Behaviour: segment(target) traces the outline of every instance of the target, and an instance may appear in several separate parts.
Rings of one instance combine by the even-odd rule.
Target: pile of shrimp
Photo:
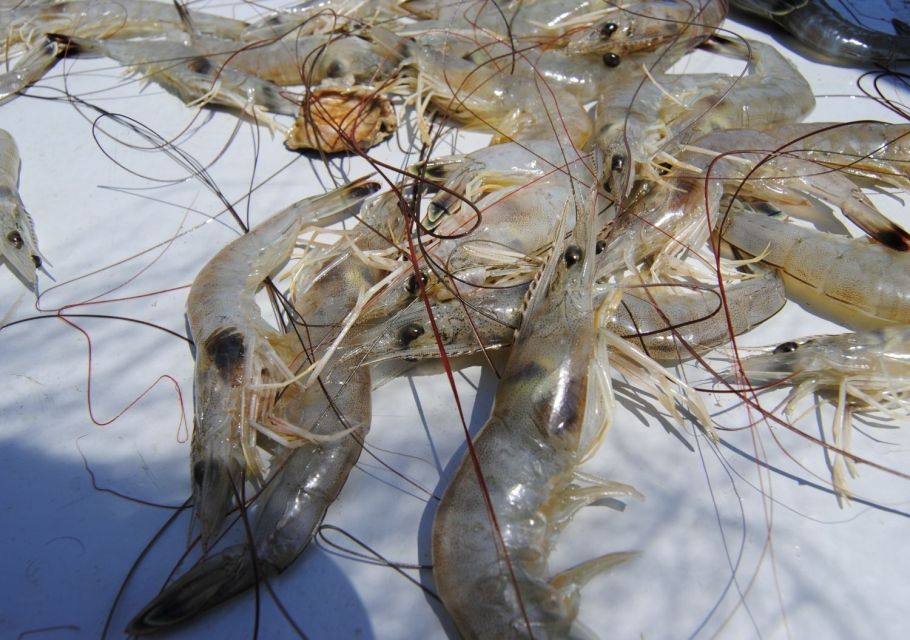
[[[880,553],[881,580],[901,578],[901,562],[883,550],[907,528],[905,455],[910,407],[910,240],[902,200],[910,189],[910,130],[900,104],[902,75],[887,76],[889,96],[837,99],[859,73],[810,64],[728,19],[728,0],[437,2],[422,0],[324,0],[277,8],[134,0],[4,1],[0,114],[0,207],[5,300],[2,336],[13,395],[1,407],[12,420],[5,460],[27,498],[55,457],[79,463],[58,473],[116,495],[82,519],[131,533],[97,540],[36,525],[56,555],[139,559],[100,593],[71,584],[58,619],[28,608],[28,589],[8,595],[0,627],[15,633],[85,631],[98,635],[331,636],[529,638],[726,635],[894,635],[900,598],[856,580],[844,540]],[[63,559],[30,563],[23,579],[44,589],[51,571],[74,580]],[[865,63],[902,64],[897,36],[877,42]],[[161,525],[162,502],[189,523],[189,535],[166,526],[151,542],[140,533]],[[855,32],[831,22],[845,61],[856,61]],[[73,504],[53,478],[48,519]],[[665,595],[645,606],[634,595],[657,584]],[[828,16],[827,6],[808,4],[800,15]],[[100,464],[114,452],[136,469]]]

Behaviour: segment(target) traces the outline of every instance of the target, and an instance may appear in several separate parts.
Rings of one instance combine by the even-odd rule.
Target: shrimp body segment
[[[762,261],[779,269],[789,295],[819,314],[851,328],[872,328],[910,324],[910,255],[866,240],[849,238],[802,227],[757,214],[736,213],[728,218],[721,232],[727,242],[753,256],[762,256]]]
[[[18,184],[20,165],[18,149],[12,136],[4,130],[0,129],[0,235],[0,255],[10,268],[31,290],[36,291],[37,279],[36,269],[42,265],[41,255],[38,249],[33,223],[20,198],[18,191]]]
[[[328,222],[340,214],[344,215],[377,187],[375,183],[359,180],[326,195],[303,200],[281,211],[222,249],[200,272],[193,284],[187,300],[187,316],[196,348],[195,385],[195,425],[191,458],[195,515],[199,522],[204,546],[208,546],[216,535],[229,508],[234,490],[239,490],[246,455],[242,443],[256,420],[269,409],[248,385],[264,379],[270,382],[294,377],[284,360],[271,344],[282,336],[264,322],[254,296],[265,279],[288,259],[299,234],[305,226]]]
[[[433,570],[438,593],[464,638],[528,637],[543,638],[573,637],[580,587],[591,575],[629,558],[628,553],[606,555],[552,577],[546,567],[552,538],[581,506],[603,497],[636,494],[629,486],[606,482],[592,485],[580,482],[575,469],[603,436],[609,419],[609,381],[605,375],[606,347],[598,339],[592,299],[594,242],[589,223],[576,228],[576,245],[564,246],[562,227],[557,235],[556,247],[536,286],[498,389],[492,416],[475,440],[476,466],[469,457],[464,458],[441,501],[434,520],[432,536]]]

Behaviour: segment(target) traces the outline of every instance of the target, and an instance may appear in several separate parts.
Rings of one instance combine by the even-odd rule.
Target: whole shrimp
[[[371,414],[371,375],[367,366],[339,366],[340,357],[327,364],[327,373],[320,377],[320,383],[301,392],[291,389],[276,400],[272,418],[280,424],[290,422],[305,426],[307,436],[292,448],[281,448],[273,454],[265,487],[254,501],[255,515],[251,539],[244,543],[233,545],[201,559],[177,580],[170,584],[135,616],[127,628],[127,633],[138,635],[160,631],[194,617],[288,568],[308,546],[326,510],[336,498],[361,452],[363,440],[369,430]],[[360,285],[371,279],[372,274],[358,266],[355,261],[346,261],[346,268],[333,270],[333,277],[312,288],[294,304],[299,308],[312,303],[315,314],[305,313],[311,336],[318,341],[326,337],[326,329],[317,325],[324,317],[355,303]],[[285,334],[283,342],[287,349],[301,348],[294,334]],[[327,294],[340,293],[338,298]]]
[[[910,253],[895,251],[883,245],[814,230],[753,213],[732,212],[721,229],[721,235],[726,241],[751,256],[761,256],[762,261],[779,269],[784,280],[788,294],[818,314],[852,328],[877,328],[892,325],[910,324]]]
[[[0,129],[0,235],[0,255],[14,273],[34,292],[37,288],[37,278],[36,269],[42,267],[42,258],[37,246],[37,240],[32,219],[23,204],[18,192],[20,161],[18,149],[14,139],[7,131]]]
[[[299,233],[307,225],[326,222],[346,214],[377,187],[376,183],[359,180],[326,195],[303,200],[284,209],[224,248],[202,269],[194,281],[187,300],[187,317],[196,346],[195,387],[195,424],[191,455],[195,517],[199,524],[204,548],[208,548],[218,533],[235,491],[241,487],[244,466],[256,463],[244,449],[244,439],[249,438],[252,422],[261,421],[270,409],[268,402],[259,403],[258,393],[250,386],[264,379],[271,382],[295,378],[287,364],[271,343],[281,336],[263,320],[253,297],[268,275],[287,260]]]
[[[849,453],[851,442],[851,418],[854,413],[873,414],[906,422],[910,415],[910,326],[903,325],[840,335],[817,336],[785,342],[768,351],[742,358],[739,369],[751,386],[758,387],[786,385],[792,388],[785,401],[788,414],[802,398],[813,393],[834,403],[836,410],[833,422],[833,445]],[[840,500],[849,497],[845,473],[856,476],[856,469],[852,459],[835,451],[831,466],[833,486]]]
[[[608,554],[552,577],[546,564],[552,538],[578,508],[602,497],[636,495],[634,489],[613,482],[581,483],[576,468],[601,440],[611,417],[606,347],[598,340],[592,295],[595,247],[592,209],[580,213],[572,245],[565,247],[560,226],[553,252],[534,289],[497,392],[493,413],[460,465],[439,504],[432,530],[433,576],[439,595],[464,637],[515,637],[564,638],[574,634],[579,588],[591,576],[631,557],[630,553]]]
[[[881,64],[887,66],[906,63],[910,58],[910,38],[905,34],[891,34],[867,28],[849,21],[839,14],[824,0],[730,0],[734,9],[772,21],[793,35],[801,50],[822,61],[855,65]]]

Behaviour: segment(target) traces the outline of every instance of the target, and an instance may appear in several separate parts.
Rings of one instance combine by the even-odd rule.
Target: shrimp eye
[[[774,354],[787,353],[797,350],[799,346],[796,342],[790,341],[781,344],[774,348],[773,352]]]
[[[583,254],[581,248],[575,245],[571,245],[565,250],[563,258],[567,266],[571,267],[582,260]]]
[[[606,248],[606,241],[602,239],[601,240],[597,240],[595,246],[595,250],[596,254],[601,254]]]
[[[405,285],[406,291],[411,295],[415,295],[419,292],[421,284],[426,285],[428,281],[428,276],[424,271],[420,271],[420,279],[419,284],[417,277],[413,274],[410,275]]]
[[[43,263],[41,258],[40,257],[36,255],[32,255],[31,257],[33,262],[35,265],[36,269],[41,267]]]
[[[344,65],[340,61],[336,60],[329,64],[329,66],[326,71],[326,76],[330,78],[340,78],[347,74]]]
[[[603,39],[607,39],[611,37],[615,33],[619,26],[615,23],[609,22],[602,25],[600,30],[600,34]]]
[[[11,243],[16,249],[21,249],[24,243],[22,238],[18,231],[12,231],[6,236],[7,241]]]
[[[408,324],[399,331],[399,341],[402,346],[406,346],[425,333],[424,328],[418,324]]]
[[[603,55],[603,62],[607,67],[614,68],[618,66],[621,62],[620,56],[614,53],[610,52]]]
[[[612,157],[611,162],[611,170],[614,172],[620,172],[624,169],[625,163],[625,157],[619,154],[617,154]]]

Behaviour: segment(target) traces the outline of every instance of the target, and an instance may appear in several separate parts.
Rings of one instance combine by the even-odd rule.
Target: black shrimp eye
[[[41,267],[43,263],[42,260],[39,256],[35,255],[31,256],[33,262],[35,265],[36,269],[42,268]]]
[[[601,240],[597,240],[595,246],[595,250],[596,254],[601,254],[606,248],[606,241],[602,239]]]
[[[612,157],[611,162],[611,170],[615,172],[620,172],[624,169],[625,163],[625,157],[619,154],[617,154]]]
[[[572,244],[565,250],[563,258],[567,266],[571,267],[582,260],[583,254],[581,248]]]
[[[787,353],[797,350],[799,346],[796,342],[790,341],[781,344],[774,348],[773,352],[774,354]]]
[[[602,186],[603,189],[605,193],[612,193],[612,187],[610,181],[611,180],[605,180]]]
[[[614,68],[618,66],[621,62],[620,56],[614,53],[610,52],[603,55],[603,62],[607,67]]]
[[[12,231],[6,237],[7,241],[11,243],[16,249],[20,249],[23,245],[23,240],[21,236],[18,231]]]
[[[424,328],[418,324],[408,324],[399,331],[399,341],[402,346],[406,346],[425,333]]]
[[[617,24],[610,22],[603,24],[600,30],[600,34],[602,38],[607,39],[611,37],[615,33],[618,28]]]
[[[411,295],[416,295],[420,289],[420,284],[426,285],[428,281],[428,277],[425,272],[421,271],[419,285],[417,277],[413,274],[410,275],[405,285],[406,291]]]

